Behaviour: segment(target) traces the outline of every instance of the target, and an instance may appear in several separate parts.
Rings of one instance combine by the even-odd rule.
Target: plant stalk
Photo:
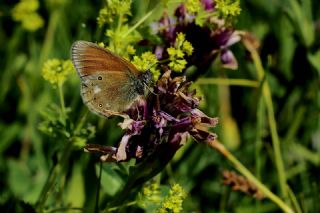
[[[226,149],[224,145],[220,143],[216,140],[209,142],[209,146],[214,149],[216,150],[230,161],[237,170],[251,182],[268,198],[280,207],[284,212],[289,213],[294,213],[294,211],[280,198],[272,192],[262,183],[244,166],[241,162]]]

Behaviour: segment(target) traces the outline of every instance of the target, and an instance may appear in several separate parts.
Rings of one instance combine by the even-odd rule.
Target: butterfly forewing
[[[129,72],[134,75],[137,76],[139,73],[135,67],[129,62],[124,59],[101,47],[93,43],[85,41],[77,41],[72,45],[71,52],[72,60],[78,72],[80,77],[96,73],[98,71],[106,72],[111,71],[125,72]]]
[[[138,73],[135,67],[131,63],[95,44],[83,41],[76,41],[72,47],[72,61],[82,81],[81,92],[82,98],[84,102],[90,110],[100,115],[108,117],[112,115],[122,115],[122,112],[128,108],[139,96],[134,86],[134,80]]]

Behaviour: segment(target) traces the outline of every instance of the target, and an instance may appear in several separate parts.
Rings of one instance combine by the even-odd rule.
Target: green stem
[[[80,133],[81,130],[83,126],[84,125],[89,111],[86,109],[87,110],[83,113],[81,115],[80,121],[76,122],[79,124],[75,127],[74,133],[75,135]]]
[[[153,9],[144,16],[133,26],[124,34],[123,33],[122,38],[125,38],[127,36],[139,26],[148,18],[150,17],[148,16],[151,16],[154,10],[155,9]]]
[[[64,96],[62,86],[64,84],[60,83],[58,86],[59,97],[60,99],[61,111],[61,115],[64,122],[66,119],[66,112],[65,107]]]
[[[60,176],[61,171],[65,171],[66,167],[66,166],[69,162],[68,159],[71,151],[72,145],[70,142],[68,142],[63,149],[63,152],[59,161],[56,165],[54,165],[49,174],[47,181],[44,186],[41,193],[39,198],[36,204],[36,208],[38,211],[39,212],[43,212],[43,209],[46,202],[49,196],[49,195],[53,189],[56,181],[57,181],[59,174]]]
[[[196,84],[208,84],[225,85],[243,86],[250,87],[259,87],[259,83],[258,81],[243,79],[234,79],[216,78],[199,78],[196,82]]]
[[[100,187],[101,183],[102,171],[102,163],[100,160],[100,166],[99,170],[101,171],[99,171],[98,184],[96,193],[96,197],[95,208],[94,212],[97,213],[99,212],[99,203]]]
[[[39,64],[42,65],[44,61],[45,60],[47,59],[51,49],[53,45],[55,33],[59,22],[60,10],[56,9],[50,15],[49,22],[46,34],[43,45],[42,46],[41,54],[39,54],[40,56]]]
[[[119,206],[113,207],[106,209],[106,212],[115,211],[124,207],[126,207],[134,205],[138,202],[137,201],[133,201]]]
[[[293,213],[293,210],[282,200],[272,192],[262,183],[233,155],[220,143],[215,140],[216,141],[212,141],[209,143],[210,147],[216,150],[228,159],[238,171],[257,187],[257,189],[261,191],[264,195],[280,207],[284,212],[289,213]]]
[[[292,203],[294,208],[297,213],[302,213],[302,209],[300,208],[299,203],[296,197],[290,187],[288,185],[288,191],[289,197]]]
[[[68,212],[68,210],[78,211],[83,212],[85,212],[85,209],[77,207],[65,207],[61,208],[58,208],[47,211],[46,213],[62,212]]]
[[[274,113],[271,91],[268,83],[266,79],[263,83],[262,88],[263,98],[265,102],[267,111],[267,115],[272,139],[273,148],[276,167],[278,174],[279,182],[281,193],[285,200],[288,198],[288,194],[286,188],[286,176],[284,164],[282,157],[279,136],[277,130],[277,125]],[[260,57],[258,53],[254,47],[248,42],[244,43],[251,54],[256,70],[259,81],[263,81],[265,74],[265,72],[261,62]]]

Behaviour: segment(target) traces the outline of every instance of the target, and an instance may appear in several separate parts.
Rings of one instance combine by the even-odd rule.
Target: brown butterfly
[[[136,101],[144,97],[151,82],[153,77],[152,73],[148,70],[144,72],[139,72],[135,66],[128,61],[117,55],[93,43],[85,41],[76,41],[71,48],[71,55],[74,66],[77,71],[82,83],[81,88],[81,94],[83,101],[88,107],[93,112],[106,117],[117,115],[126,117],[125,111]]]

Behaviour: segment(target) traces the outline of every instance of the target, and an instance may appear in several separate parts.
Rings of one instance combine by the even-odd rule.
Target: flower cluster
[[[193,52],[193,48],[190,42],[185,39],[185,35],[183,33],[179,33],[177,36],[174,46],[172,47],[167,48],[167,52],[169,56],[169,60],[171,61],[168,65],[173,71],[180,72],[184,69],[187,63],[188,62],[184,59],[185,55],[190,56],[191,56],[192,52]]]
[[[103,8],[99,11],[99,15],[97,19],[97,21],[100,27],[101,27],[106,24],[113,24],[116,20],[113,18],[120,15],[124,18],[126,18],[125,15],[130,15],[131,13],[131,0],[106,0],[105,3],[105,7]]]
[[[37,11],[39,7],[39,1],[37,0],[22,0],[17,4],[16,4],[12,11],[12,16],[15,21],[20,21],[22,24],[23,28],[24,28],[29,31],[33,32],[37,30],[42,27],[43,27],[44,23],[44,21],[42,17],[37,13]]]
[[[235,16],[239,15],[241,11],[240,4],[240,0],[234,0],[236,1],[228,0],[215,0],[216,6],[215,5],[216,10],[220,13],[222,17]]]
[[[196,92],[187,90],[192,82],[186,82],[185,77],[179,77],[171,78],[171,71],[168,70],[163,74],[154,87],[154,92],[150,94],[146,100],[142,100],[130,108],[127,112],[130,118],[126,119],[120,126],[127,131],[122,138],[118,148],[110,147],[99,147],[89,144],[84,150],[96,152],[100,150],[104,155],[100,157],[102,161],[127,161],[132,158],[142,161],[156,153],[168,161],[172,158],[175,152],[187,141],[187,137],[190,136],[195,140],[199,142],[208,142],[216,139],[216,135],[208,131],[208,127],[215,127],[218,121],[217,118],[211,118],[206,115],[197,108],[199,104],[200,99],[195,96]]]
[[[199,70],[206,71],[214,59],[219,56],[223,67],[231,69],[237,69],[237,61],[229,47],[239,41],[240,41],[240,34],[232,28],[228,22],[222,18],[226,15],[218,15],[220,14],[239,15],[240,9],[238,1],[231,4],[228,0],[222,0],[217,2],[210,0],[202,0],[200,6],[200,8],[194,4],[189,3],[181,4],[176,9],[173,16],[169,16],[166,11],[157,23],[153,23],[152,28],[155,33],[161,38],[163,42],[155,47],[155,52],[159,60],[165,59],[168,55],[165,50],[174,44],[177,37],[181,32],[185,34],[186,40],[190,42],[194,49],[193,53],[186,66],[195,65]],[[228,5],[228,7],[221,8],[223,5]]]
[[[144,52],[140,57],[138,56],[134,56],[132,62],[138,70],[142,71],[143,72],[147,70],[150,70],[153,75],[153,80],[155,81],[159,78],[160,74],[160,72],[156,67],[156,65],[158,62],[156,55],[149,51],[148,52]]]
[[[68,75],[74,72],[74,68],[71,61],[69,60],[50,59],[45,62],[42,69],[42,75],[44,79],[48,81],[53,85],[55,86],[63,84],[66,79]]]
[[[147,206],[157,205],[161,202],[161,198],[160,185],[156,181],[152,180],[144,184],[144,185],[142,188],[141,192],[139,192],[138,197],[138,205],[144,208],[149,207]]]
[[[169,212],[178,213],[182,211],[182,204],[184,200],[187,196],[186,192],[184,190],[179,184],[174,184],[176,185],[173,185],[169,192],[169,193],[166,198],[162,201],[161,206],[158,210],[159,213],[167,213]]]
[[[137,30],[131,30],[127,22],[128,18],[131,14],[131,6],[132,0],[106,0],[104,8],[101,9],[97,18],[97,23],[101,28],[107,26],[105,34],[108,38],[108,43],[107,48],[112,51],[128,59],[130,54],[131,55],[135,54],[135,47],[131,44],[137,43],[142,38],[140,34]]]

